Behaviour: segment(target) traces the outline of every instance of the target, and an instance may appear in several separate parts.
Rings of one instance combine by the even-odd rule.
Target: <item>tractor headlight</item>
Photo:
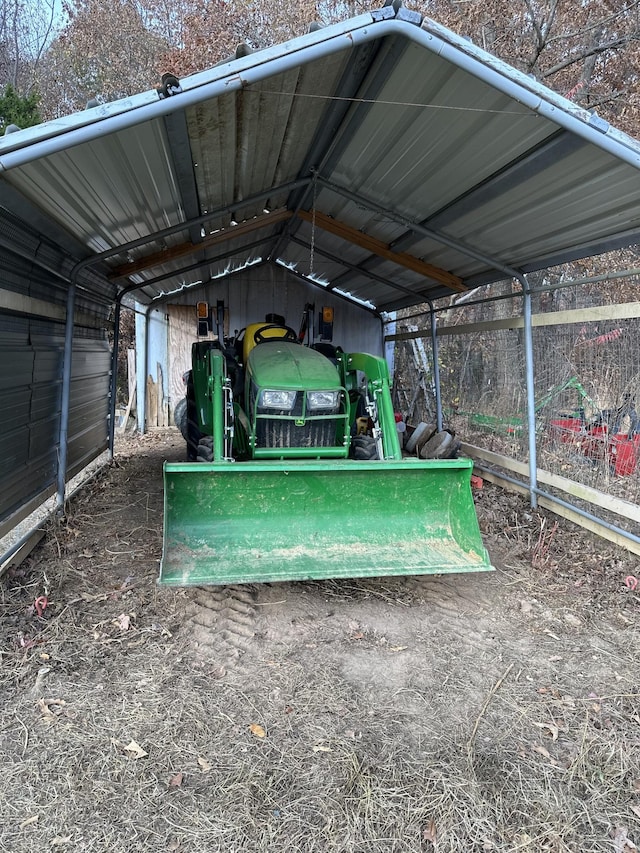
[[[340,391],[312,391],[307,393],[307,407],[309,411],[326,410],[335,410],[338,406]]]
[[[278,410],[291,410],[294,406],[296,398],[296,391],[290,390],[265,390],[261,393],[258,406],[261,408],[268,408]]]

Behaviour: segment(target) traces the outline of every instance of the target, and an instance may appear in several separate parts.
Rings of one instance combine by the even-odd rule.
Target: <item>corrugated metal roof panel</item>
[[[87,252],[122,275],[104,286],[109,299],[115,287],[142,286],[140,300],[149,300],[259,258],[291,264],[306,275],[313,245],[315,274],[329,278],[330,285],[389,310],[527,269],[640,240],[640,147],[637,142],[428,19],[419,27],[389,7],[213,68],[182,81],[182,93],[161,101],[153,91],[0,139],[0,175],[17,207],[37,210],[52,236],[64,229]],[[253,228],[253,218],[286,206],[288,217]],[[229,228],[228,239],[207,243],[210,232]],[[311,225],[313,209],[321,224]],[[232,220],[244,226],[233,233]],[[157,259],[163,249],[170,260]]]

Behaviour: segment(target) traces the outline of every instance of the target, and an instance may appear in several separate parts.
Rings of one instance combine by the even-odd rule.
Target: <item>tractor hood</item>
[[[323,355],[307,347],[294,343],[273,340],[265,342],[255,347],[249,356],[247,368],[254,383],[260,388],[303,390],[332,390],[341,388],[339,374],[333,363]]]

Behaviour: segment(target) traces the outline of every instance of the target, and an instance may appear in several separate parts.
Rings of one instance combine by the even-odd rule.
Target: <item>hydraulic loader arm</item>
[[[400,460],[402,455],[395,420],[391,396],[389,372],[387,362],[382,358],[365,353],[341,353],[339,357],[344,377],[344,383],[346,388],[356,388],[358,383],[357,377],[358,371],[366,376],[366,403],[369,415],[374,423],[374,435],[382,444],[381,458],[388,460]]]

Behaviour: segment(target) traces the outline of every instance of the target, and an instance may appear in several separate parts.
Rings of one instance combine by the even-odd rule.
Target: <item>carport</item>
[[[253,54],[242,47],[234,58],[158,92],[154,90],[7,135],[0,141],[0,264],[0,347],[3,353],[0,536],[8,531],[45,497],[55,493],[62,509],[67,480],[113,443],[115,364],[121,308],[133,299],[149,314],[180,294],[251,281],[256,269],[265,267],[276,283],[299,282],[330,300],[348,301],[351,310],[386,321],[397,311],[508,278],[522,285],[528,410],[531,499],[537,500],[530,290],[526,273],[640,242],[640,145],[614,128],[430,20],[404,8],[386,7]]]

